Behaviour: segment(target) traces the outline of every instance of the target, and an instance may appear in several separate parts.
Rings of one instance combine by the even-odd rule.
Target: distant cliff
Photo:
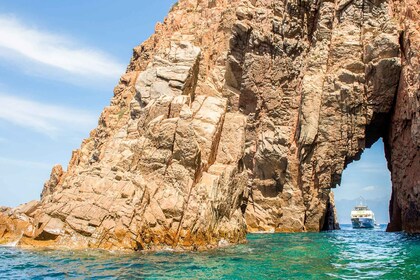
[[[392,173],[393,189],[390,230],[420,231],[420,180],[419,5],[415,0],[391,1],[343,0],[339,1],[307,0],[286,1],[266,0],[181,0],[172,9],[163,24],[158,24],[154,35],[135,49],[131,62],[115,88],[112,102],[102,113],[97,127],[73,155],[66,172],[59,165],[53,168],[50,179],[45,185],[40,202],[32,202],[14,209],[2,209],[0,216],[0,243],[19,240],[19,245],[88,248],[152,250],[170,247],[193,250],[243,242],[246,232],[265,231],[276,232],[318,231],[337,228],[332,190],[340,182],[343,169],[379,138],[385,138],[387,159]]]

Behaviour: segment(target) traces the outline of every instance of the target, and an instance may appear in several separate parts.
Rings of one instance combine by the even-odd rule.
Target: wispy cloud
[[[385,164],[383,162],[379,162],[371,161],[369,162],[357,162],[353,163],[353,168],[359,172],[370,173],[381,173],[385,174],[389,173],[389,171]]]
[[[0,102],[1,106],[0,115],[0,119],[21,126],[29,128],[52,137],[54,137],[64,130],[85,131],[94,128],[97,118],[92,114],[85,111],[57,105],[43,104],[39,102],[12,96],[0,93]]]
[[[40,162],[31,161],[12,159],[13,158],[0,157],[0,165],[10,165],[28,168],[45,169],[49,170],[52,166],[51,164]]]
[[[68,37],[37,29],[24,23],[13,16],[7,15],[0,15],[0,55],[5,59],[11,59],[27,67],[29,62],[35,62],[49,68],[59,70],[72,75],[88,78],[96,77],[103,78],[112,78],[116,79],[124,72],[124,66],[108,55],[98,50],[86,47]]]
[[[376,186],[370,185],[372,186],[367,186],[363,188],[362,187],[362,191],[371,192],[371,191],[375,191],[376,190]]]

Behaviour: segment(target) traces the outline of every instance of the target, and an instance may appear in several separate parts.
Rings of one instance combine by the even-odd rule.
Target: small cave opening
[[[387,166],[387,162],[385,152],[383,138],[379,138],[376,142],[370,143],[361,155],[359,159],[347,165],[342,175],[341,185],[333,189],[337,214],[338,222],[341,228],[351,227],[351,211],[358,205],[362,203],[374,212],[376,223],[385,230],[386,225],[389,221],[389,204],[392,192],[391,174]]]

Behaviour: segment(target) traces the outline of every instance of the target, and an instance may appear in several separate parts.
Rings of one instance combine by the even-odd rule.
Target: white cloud
[[[389,171],[384,160],[383,162],[377,162],[373,161],[369,162],[357,162],[353,163],[353,166],[348,166],[351,167],[358,171],[356,172],[371,173],[378,173],[389,174]]]
[[[14,124],[32,129],[52,137],[56,136],[65,130],[80,131],[87,131],[95,127],[97,121],[97,117],[90,113],[85,111],[57,105],[51,105],[12,96],[0,93],[0,102],[1,106],[0,113],[0,119]]]
[[[112,78],[116,79],[124,72],[124,66],[113,59],[108,55],[100,51],[82,46],[73,40],[67,37],[40,30],[25,24],[13,17],[4,15],[0,15],[0,55],[5,59],[11,59],[19,64],[31,68],[28,62],[35,62],[53,69],[60,70],[65,73],[85,78],[86,79],[94,77],[105,78]]]
[[[48,170],[52,168],[52,165],[47,163],[37,162],[32,161],[20,160],[10,158],[0,157],[0,165],[10,165],[22,167],[27,168],[46,169]]]
[[[367,191],[368,192],[375,191],[376,190],[376,186],[370,185],[372,186],[367,186],[363,188],[362,187],[362,191]]]

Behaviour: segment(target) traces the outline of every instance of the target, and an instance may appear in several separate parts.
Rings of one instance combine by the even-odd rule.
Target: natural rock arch
[[[247,231],[319,231],[334,224],[331,188],[339,182],[345,165],[357,157],[370,142],[381,136],[385,138],[393,183],[393,193],[390,230],[419,231],[419,147],[420,143],[418,73],[418,6],[412,1],[335,1],[225,0],[181,0],[171,11],[163,24],[157,24],[155,34],[134,50],[133,58],[116,88],[110,106],[104,109],[97,127],[73,155],[66,173],[59,167],[54,168],[42,194],[41,202],[35,202],[13,209],[5,209],[0,216],[0,243],[22,236],[21,245],[80,247],[145,250],[170,246],[185,249],[208,248],[219,244],[243,242]]]
[[[389,209],[389,205],[392,191],[391,174],[385,154],[385,146],[384,139],[381,137],[374,143],[366,147],[362,153],[344,168],[340,185],[333,189],[336,213],[340,228],[342,228],[341,224],[350,224],[350,212],[357,203],[366,203],[375,214],[376,222],[382,224],[390,222]]]

